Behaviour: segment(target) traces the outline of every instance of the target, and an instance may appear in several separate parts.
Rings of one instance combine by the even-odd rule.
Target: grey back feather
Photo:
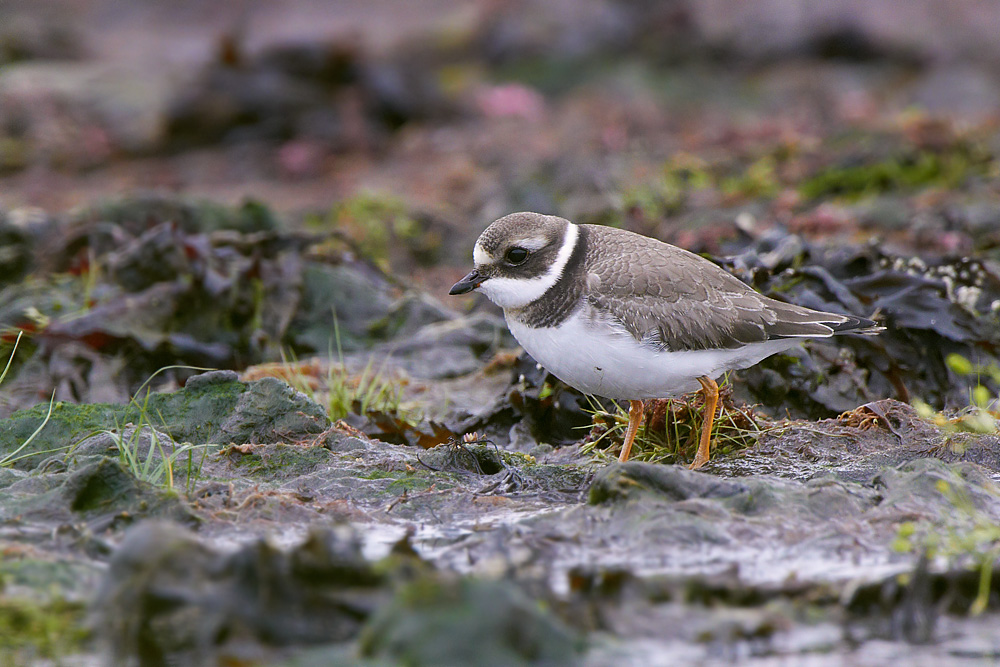
[[[818,311],[778,301],[760,294],[708,260],[680,248],[640,235],[609,227],[583,225],[587,234],[585,296],[590,304],[620,322],[636,339],[661,349],[676,350],[693,350],[713,348],[733,348],[779,338],[827,337],[841,332],[874,333],[882,329],[867,319]]]

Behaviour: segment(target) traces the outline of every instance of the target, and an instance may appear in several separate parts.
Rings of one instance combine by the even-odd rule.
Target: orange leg
[[[705,398],[704,417],[699,446],[694,460],[689,467],[691,470],[699,468],[709,461],[710,453],[711,433],[719,396],[718,386],[714,380],[706,375],[697,379],[702,387],[702,391]]]
[[[640,422],[643,416],[643,402],[638,400],[630,400],[629,415],[629,420],[623,445],[619,458],[620,463],[629,460],[630,453],[638,428]]]

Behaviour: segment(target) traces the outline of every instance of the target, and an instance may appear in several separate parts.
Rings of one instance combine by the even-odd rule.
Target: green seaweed
[[[391,247],[400,246],[412,251],[419,257],[421,252],[433,254],[434,239],[432,235],[426,238],[417,221],[410,215],[404,202],[390,195],[366,192],[342,201],[335,206],[324,222],[338,230],[346,240],[352,243],[361,256],[368,258],[385,271],[389,270],[389,252]],[[437,237],[435,245],[440,245],[441,239]]]
[[[406,493],[424,491],[434,486],[438,489],[444,490],[455,486],[454,482],[444,481],[437,476],[433,478],[428,476],[404,476],[398,478],[386,487],[386,492],[400,495]]]
[[[96,433],[113,430],[124,424],[143,422],[144,409],[149,418],[148,422],[156,428],[168,431],[175,441],[202,444],[217,440],[222,434],[222,422],[231,415],[239,398],[249,385],[233,381],[160,394],[151,394],[145,407],[134,402],[127,405],[97,403],[85,404],[55,403],[45,428],[20,455],[34,454],[65,449]],[[16,450],[25,442],[45,419],[50,405],[44,403],[17,412],[0,422],[0,457]],[[16,468],[30,469],[39,461],[23,458],[14,463]]]
[[[31,443],[20,452],[18,460],[11,462],[15,468],[32,469],[38,462],[37,456],[30,455],[63,450],[91,435],[114,427],[116,418],[120,419],[123,406],[106,404],[85,404],[81,405],[58,402],[54,404],[46,426]],[[50,407],[48,403],[42,403],[33,407],[16,412],[7,419],[0,421],[0,457],[11,454],[21,448],[45,419]]]
[[[238,401],[250,385],[234,380],[187,388],[171,393],[155,393],[150,395],[147,408],[153,426],[164,424],[175,441],[201,444],[218,441],[221,437],[223,422],[231,416]],[[142,411],[139,405],[132,404],[123,413],[123,422],[138,422]]]
[[[230,460],[233,466],[240,470],[241,474],[269,481],[293,478],[307,474],[330,460],[330,451],[320,446],[306,446],[280,443],[272,445],[262,445],[256,448],[249,454],[231,455]]]
[[[938,153],[926,150],[920,150],[905,153],[874,162],[834,165],[823,170],[799,185],[799,193],[808,200],[836,196],[854,199],[899,190],[929,187],[958,188],[967,177],[983,171],[983,158],[967,150],[956,150],[946,153]]]

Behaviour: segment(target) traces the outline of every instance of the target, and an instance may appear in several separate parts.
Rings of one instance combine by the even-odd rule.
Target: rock
[[[324,409],[315,402],[283,382],[274,378],[264,378],[246,385],[246,390],[239,394],[239,399],[231,409],[230,415],[219,423],[218,441],[237,443],[279,442],[293,435],[302,437],[323,432],[331,424]]]
[[[386,318],[394,302],[394,288],[376,272],[359,264],[342,264],[334,266],[311,264],[304,269],[301,305],[290,325],[291,338],[297,348],[323,354],[334,353],[338,350],[351,351],[371,344],[371,328]]]
[[[175,493],[136,478],[116,460],[103,457],[68,473],[56,473],[25,478],[2,491],[3,505],[0,515],[4,520],[12,520],[17,516],[47,521],[75,522],[86,521],[98,532],[110,527],[126,525],[140,519],[158,517],[186,523],[194,523],[198,520]]]
[[[119,433],[108,431],[84,439],[74,447],[72,453],[74,457],[100,456],[118,457],[123,446],[129,447],[130,455],[141,461],[162,461],[163,455],[171,456],[178,446],[169,435],[146,426],[139,427],[127,426]]]
[[[26,11],[18,12],[5,9],[3,19],[0,23],[0,66],[7,66],[11,63],[31,60],[54,61],[65,60],[69,61],[81,59],[86,53],[81,34],[72,19],[45,12],[43,16]]]
[[[487,58],[495,62],[504,62],[541,57],[564,61],[604,55],[624,50],[636,40],[643,21],[650,18],[623,3],[600,0],[587,0],[583,2],[522,2],[485,13],[476,42]]]
[[[23,479],[28,474],[23,471],[8,467],[0,468],[0,489],[6,488],[15,483]]]
[[[151,229],[168,223],[188,234],[216,232],[226,230],[247,234],[279,231],[280,225],[274,213],[265,205],[249,200],[238,206],[227,206],[207,201],[150,193],[138,192],[127,197],[107,199],[75,212],[71,224],[82,228],[89,233],[99,232],[100,223],[110,223],[137,237]],[[113,248],[98,248],[105,253]]]
[[[439,82],[433,74],[433,64],[427,61],[433,59],[422,55],[420,51],[408,53],[404,51],[391,58],[373,59],[361,66],[359,80],[370,114],[391,130],[413,121],[440,119],[454,114],[454,109],[442,92]]]
[[[996,110],[1000,104],[1000,82],[992,71],[971,65],[955,65],[948,67],[936,67],[926,74],[913,92],[913,101],[932,115],[948,114],[953,117],[959,117],[973,122],[986,120],[995,116]]]
[[[467,375],[480,369],[485,361],[497,348],[513,343],[512,339],[502,319],[488,313],[476,313],[465,317],[454,316],[450,319],[440,319],[425,325],[400,340],[380,345],[378,349],[384,356],[400,366],[410,375],[419,378],[439,380]]]
[[[415,335],[421,328],[434,324],[459,319],[459,313],[443,305],[440,301],[424,293],[413,291],[404,294],[394,301],[384,319],[369,326],[371,334],[384,339],[393,338],[405,338]]]
[[[114,151],[141,152],[157,149],[163,140],[170,83],[167,77],[116,65],[100,63],[29,62],[6,65],[0,73],[0,127],[20,124],[31,151],[39,159],[52,164],[78,168],[92,166],[106,161]]]
[[[61,499],[67,503],[70,510],[87,515],[101,514],[106,515],[122,512],[138,517],[161,517],[181,521],[193,522],[193,515],[173,496],[133,477],[116,461],[105,458],[98,462],[84,467],[69,475],[60,490]]]
[[[228,460],[233,469],[242,477],[254,480],[264,484],[296,482],[303,482],[313,475],[321,475],[328,472],[332,463],[330,452],[326,447],[298,444],[277,444],[258,444],[245,454],[235,451],[229,453]]]
[[[185,389],[191,391],[202,390],[213,385],[221,385],[239,381],[239,374],[234,371],[226,370],[220,370],[201,373],[188,379],[184,386]]]
[[[293,129],[295,117],[308,109],[320,106],[326,101],[323,90],[273,67],[252,65],[240,68],[212,62],[194,79],[172,93],[164,115],[164,130],[173,142],[179,145],[195,145],[205,143],[216,143],[220,140],[273,140],[288,136]]]
[[[360,640],[361,651],[364,656],[386,659],[404,664],[427,665],[471,665],[496,666],[516,664],[576,665],[583,646],[571,630],[518,590],[517,585],[510,581],[428,578],[404,586],[389,604],[380,609],[368,623]]]
[[[276,140],[299,134],[308,140],[320,142],[332,148],[367,149],[380,134],[413,120],[438,117],[451,111],[421,52],[402,52],[380,59],[371,58],[352,40],[320,42],[290,42],[269,47],[256,56],[233,62],[212,62],[172,95],[166,124],[171,140],[181,145],[215,143],[219,141]]]
[[[136,657],[146,664],[180,661],[190,664],[208,664],[248,649],[247,644],[273,647],[343,641],[358,635],[365,620],[387,595],[383,590],[384,577],[364,560],[350,530],[317,529],[289,551],[280,551],[263,541],[250,544],[228,554],[217,551],[175,525],[149,521],[130,532],[113,556],[95,604],[95,624],[117,664]]]
[[[677,501],[681,501],[693,498],[730,498],[737,495],[749,493],[748,487],[737,481],[721,480],[713,476],[701,474],[676,466],[653,465],[635,462],[629,462],[619,465],[613,464],[602,469],[595,478],[590,490],[590,502],[595,505],[614,499],[627,497],[635,493],[648,492]]]
[[[994,202],[971,202],[964,204],[956,204],[948,210],[948,218],[957,223],[971,234],[980,235],[997,234],[1000,230],[1000,205]]]
[[[56,404],[44,428],[21,454],[66,450],[94,432],[110,431],[124,424],[151,424],[163,433],[164,443],[184,442],[196,445],[213,444],[279,442],[287,438],[311,438],[330,426],[324,408],[280,380],[268,378],[249,383],[227,380],[228,375],[222,374],[172,393],[152,394],[146,399],[123,405],[88,405]],[[0,454],[8,454],[18,449],[45,420],[48,404],[40,404],[34,408],[18,412],[0,423]],[[88,440],[83,454],[90,455],[108,452],[114,444],[107,437]],[[19,469],[33,469],[38,463],[38,459],[30,456],[14,463]]]
[[[11,283],[17,283],[23,278],[33,264],[33,245],[27,232],[8,222],[7,216],[0,212],[0,286]]]
[[[163,224],[149,230],[137,238],[128,246],[112,256],[109,268],[115,281],[129,292],[137,292],[148,288],[159,282],[171,281],[182,275],[191,275],[195,272],[181,234],[171,224]]]
[[[897,195],[890,195],[886,194],[868,199],[860,202],[853,207],[854,214],[864,225],[881,230],[907,230],[912,222],[913,212],[905,199]]]

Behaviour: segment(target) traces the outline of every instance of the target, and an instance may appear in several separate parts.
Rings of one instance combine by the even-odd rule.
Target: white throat
[[[543,275],[532,278],[493,277],[483,282],[478,289],[496,304],[505,309],[523,308],[542,296],[555,285],[561,276],[576,246],[579,235],[579,228],[574,223],[567,223],[564,239],[553,263]]]

